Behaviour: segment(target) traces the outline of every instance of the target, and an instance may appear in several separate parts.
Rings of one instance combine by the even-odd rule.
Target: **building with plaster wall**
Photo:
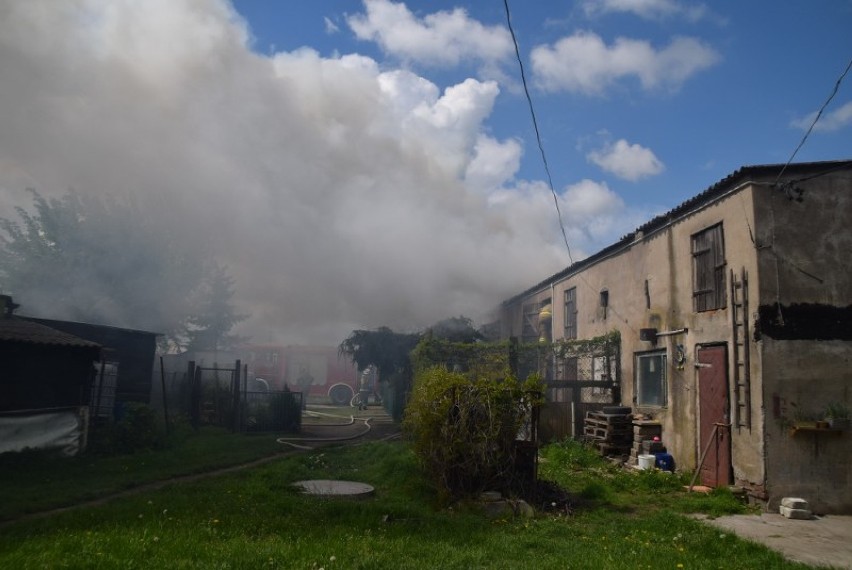
[[[774,508],[782,496],[805,496],[817,512],[852,512],[852,431],[824,426],[823,415],[831,403],[852,406],[852,160],[744,167],[674,209],[651,220],[616,243],[546,279],[501,304],[500,336],[547,341],[594,338],[615,331],[620,332],[617,402],[661,423],[664,442],[681,470],[695,470],[703,457],[701,480],[708,485],[738,484]]]

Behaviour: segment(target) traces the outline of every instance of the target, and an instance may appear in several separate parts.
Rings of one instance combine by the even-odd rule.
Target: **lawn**
[[[436,505],[431,487],[422,479],[411,451],[402,442],[377,442],[354,446],[328,448],[287,455],[253,468],[113,500],[104,505],[76,509],[48,517],[11,523],[0,530],[0,568],[293,568],[316,569],[437,568],[807,568],[786,562],[773,552],[687,518],[682,514],[696,510],[718,514],[743,508],[730,494],[720,492],[707,497],[683,493],[680,477],[658,473],[628,473],[610,465],[575,443],[550,446],[543,451],[542,476],[559,482],[577,498],[572,512],[540,513],[534,518],[488,519],[474,504]],[[291,485],[294,481],[312,478],[337,478],[361,481],[376,486],[375,496],[361,500],[331,500],[300,495]],[[69,480],[50,482],[61,490]]]

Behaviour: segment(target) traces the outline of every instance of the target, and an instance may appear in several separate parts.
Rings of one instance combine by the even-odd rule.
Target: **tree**
[[[224,342],[232,325],[242,319],[227,310],[234,288],[223,267],[214,264],[206,254],[194,250],[170,228],[141,213],[131,202],[85,195],[71,191],[60,197],[47,199],[32,189],[33,209],[16,208],[19,220],[0,218],[0,291],[13,295],[25,314],[148,330],[162,333],[166,339],[177,340],[194,318],[196,328],[211,331],[217,343]]]
[[[223,266],[214,263],[212,269],[204,278],[198,292],[195,311],[188,318],[183,332],[186,350],[203,350],[214,351],[231,349],[247,340],[247,338],[229,333],[236,324],[246,319],[247,315],[237,314],[232,304],[232,298],[234,294],[234,280]]]
[[[472,319],[462,316],[444,319],[431,326],[429,330],[434,338],[443,339],[452,342],[471,343],[479,341],[483,339],[483,335],[474,328]]]
[[[359,368],[363,369],[372,364],[378,368],[380,381],[388,379],[391,375],[402,373],[408,377],[411,368],[409,355],[419,341],[421,335],[416,333],[396,333],[387,327],[380,327],[374,331],[364,330],[354,330],[347,339],[342,342],[339,348],[341,352],[350,356]]]

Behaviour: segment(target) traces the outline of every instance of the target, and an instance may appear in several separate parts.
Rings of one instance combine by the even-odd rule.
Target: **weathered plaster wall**
[[[767,384],[766,435],[767,489],[769,508],[775,509],[783,496],[794,496],[806,498],[817,513],[852,513],[852,432],[812,431],[793,431],[793,426],[804,419],[817,418],[822,419],[822,412],[829,403],[838,401],[849,402],[852,394],[852,343],[844,341],[779,341],[764,337],[763,346]]]
[[[766,401],[766,441],[767,489],[772,509],[783,496],[803,496],[820,512],[852,512],[852,433],[800,431],[791,434],[791,425],[807,419],[819,419],[829,402],[841,402],[852,409],[852,329],[848,317],[852,311],[852,278],[849,265],[852,254],[852,174],[843,172],[802,181],[785,190],[767,190],[758,197],[756,208],[761,279],[759,316],[762,359],[764,363],[763,385]]]

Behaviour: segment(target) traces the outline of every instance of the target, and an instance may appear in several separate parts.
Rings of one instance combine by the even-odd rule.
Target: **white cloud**
[[[485,26],[469,17],[465,9],[457,8],[451,11],[441,11],[418,18],[402,3],[396,3],[389,0],[364,0],[366,13],[347,17],[348,24],[359,39],[377,42],[385,52],[401,59],[429,65],[457,65],[464,60],[476,60],[486,63],[498,61],[511,54],[513,49],[510,35],[503,26]]]
[[[833,111],[823,114],[814,126],[814,131],[829,132],[839,130],[852,125],[852,100]],[[817,111],[806,116],[792,121],[791,126],[802,130],[806,130],[810,128],[817,116]]]
[[[325,29],[327,34],[333,34],[339,32],[340,29],[338,25],[328,17],[324,17]]]
[[[603,93],[607,88],[620,79],[631,76],[638,78],[643,88],[649,90],[664,87],[676,90],[692,75],[715,64],[720,58],[715,50],[694,38],[677,37],[665,48],[656,50],[648,41],[620,38],[608,47],[601,37],[592,32],[581,32],[559,40],[551,46],[544,45],[535,47],[531,53],[532,66],[536,83],[542,88],[549,91],[568,91],[594,95]]]
[[[587,15],[594,16],[600,14],[623,12],[631,13],[646,19],[659,19],[676,16],[682,16],[691,21],[698,21],[708,13],[706,5],[702,4],[688,4],[673,0],[584,0],[583,7]]]
[[[464,314],[472,317],[565,265],[547,189],[502,188],[515,174],[520,148],[516,141],[491,140],[483,127],[499,91],[495,83],[470,79],[443,90],[412,72],[382,69],[370,58],[357,55],[326,58],[309,49],[267,56],[251,52],[246,28],[226,1],[166,0],[125,3],[31,1],[0,4],[0,215],[9,217],[25,195],[24,183],[51,197],[72,187],[82,194],[130,197],[141,217],[201,251],[213,251],[235,277],[240,311],[252,314],[243,331],[257,341],[340,342],[353,328],[387,325],[399,330],[428,325],[445,316]]]
[[[587,159],[605,170],[614,174],[620,178],[634,182],[642,178],[658,174],[664,170],[664,165],[651,150],[638,144],[631,144],[623,138],[612,144],[607,144],[603,148],[587,153]]]

